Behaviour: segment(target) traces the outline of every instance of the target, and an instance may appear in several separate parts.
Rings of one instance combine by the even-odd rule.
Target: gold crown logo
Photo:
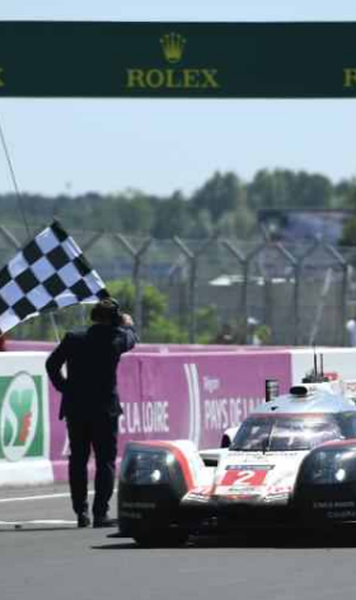
[[[186,41],[180,34],[176,33],[170,33],[164,35],[160,40],[164,56],[167,61],[172,64],[177,63],[182,59],[184,48]]]

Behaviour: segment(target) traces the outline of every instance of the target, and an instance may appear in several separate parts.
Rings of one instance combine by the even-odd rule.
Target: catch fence
[[[251,323],[257,323],[257,331],[262,328],[266,335],[264,342],[273,345],[320,345],[343,346],[348,344],[345,322],[356,312],[356,249],[332,246],[320,240],[313,240],[307,244],[284,244],[266,239],[257,240],[248,243],[215,235],[207,239],[189,240],[176,237],[166,240],[125,236],[119,232],[83,229],[70,231],[93,266],[105,281],[131,279],[135,290],[133,311],[137,327],[142,337],[143,321],[143,290],[146,283],[154,285],[166,295],[168,308],[167,316],[186,329],[189,343],[197,343],[197,320],[200,310],[209,307],[216,313],[218,329],[231,328],[234,343],[245,344],[251,341]],[[22,228],[0,226],[0,265],[4,265],[25,242],[26,235]],[[32,328],[19,326],[14,337],[29,337]]]

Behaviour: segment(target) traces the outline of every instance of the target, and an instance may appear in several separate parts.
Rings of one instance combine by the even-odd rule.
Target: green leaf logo
[[[0,431],[2,450],[5,458],[11,461],[21,460],[26,454],[35,436],[39,417],[39,402],[37,390],[33,377],[24,371],[12,378],[4,396],[0,418]]]
[[[28,436],[30,432],[31,420],[32,416],[31,407],[34,395],[32,389],[25,389],[20,391],[15,389],[9,394],[9,404],[13,415],[15,415],[16,422],[14,425],[14,420],[9,418],[5,419],[4,439],[4,445],[7,446],[12,445],[17,446],[21,446],[25,445]]]

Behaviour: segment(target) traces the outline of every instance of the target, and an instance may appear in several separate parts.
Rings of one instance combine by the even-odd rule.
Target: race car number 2
[[[247,468],[239,469],[233,469],[229,468],[225,473],[222,480],[221,485],[230,486],[230,485],[253,486],[258,486],[262,485],[267,475],[268,469],[251,469]]]

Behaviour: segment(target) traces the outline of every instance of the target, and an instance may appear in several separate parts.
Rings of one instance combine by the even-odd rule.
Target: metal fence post
[[[241,336],[241,343],[245,344],[247,340],[247,329],[248,307],[248,277],[249,263],[240,251],[236,248],[227,240],[222,240],[223,246],[231,253],[234,258],[236,258],[242,269],[243,278],[242,282],[241,299],[241,307],[240,314],[237,315],[237,321],[240,326],[239,329]],[[239,309],[239,305],[236,308],[237,312]]]
[[[268,240],[267,242],[266,240],[256,246],[247,256],[246,259],[246,278],[247,282],[248,280],[249,275],[248,274],[254,259],[264,250],[265,250],[268,245]],[[246,340],[247,342],[247,323],[248,315],[246,314],[245,326],[245,330]],[[267,296],[265,292],[265,314],[266,312],[266,304],[268,296]],[[264,324],[268,325],[268,323]],[[247,290],[246,293],[247,295]]]
[[[132,257],[133,261],[132,277],[135,290],[134,311],[134,317],[137,330],[139,335],[142,333],[142,295],[141,274],[142,258],[152,242],[152,238],[149,238],[144,241],[137,251],[122,234],[114,234],[115,238],[130,255]]]
[[[347,308],[346,304],[347,302],[347,263],[343,256],[338,252],[338,250],[328,243],[325,248],[330,255],[335,259],[337,264],[340,268],[342,273],[342,279],[340,301],[340,318],[339,322],[340,336],[340,344],[345,347],[346,343],[346,330]]]
[[[303,256],[300,261],[304,263],[307,257],[311,256],[317,249],[321,248],[333,258],[338,267],[340,267],[344,273],[347,268],[347,263],[341,254],[332,246],[323,242],[322,240],[316,239],[313,244]],[[322,292],[322,298],[317,310],[314,325],[310,339],[311,343],[315,343],[316,338],[321,321],[322,313],[325,305],[326,299],[330,286],[333,274],[335,271],[335,266],[330,266],[327,272]],[[346,306],[346,294],[345,273],[343,274],[343,281],[340,316],[339,325],[342,332],[341,337],[343,345],[345,342],[345,336]]]
[[[189,316],[188,329],[189,343],[194,343],[196,334],[196,317],[195,313],[196,297],[196,273],[197,275],[196,265],[197,257],[186,245],[179,237],[175,236],[174,241],[188,260],[189,262],[189,291],[188,295],[189,299]]]
[[[300,343],[300,301],[299,303],[300,297],[300,284],[301,268],[301,264],[298,260],[294,269],[295,282],[294,289],[293,303],[294,309],[294,343],[297,347]]]
[[[290,251],[285,248],[283,244],[277,242],[276,246],[278,250],[281,254],[291,266],[293,271],[294,279],[293,307],[294,319],[294,323],[293,340],[295,345],[298,345],[299,341],[300,312],[299,309],[299,267],[297,259],[293,255]]]
[[[216,240],[218,236],[218,231],[216,233],[202,244],[194,254],[181,239],[177,235],[173,239],[174,241],[188,260],[190,268],[189,281],[189,323],[188,327],[189,343],[194,344],[196,339],[196,291],[197,269],[198,259],[200,256],[212,242]]]
[[[347,301],[348,279],[348,265],[345,260],[345,264],[342,269],[342,280],[341,293],[341,297],[342,309],[341,307],[342,321],[341,325],[342,329],[341,340],[342,346],[347,346],[348,344],[346,325],[347,319]]]

